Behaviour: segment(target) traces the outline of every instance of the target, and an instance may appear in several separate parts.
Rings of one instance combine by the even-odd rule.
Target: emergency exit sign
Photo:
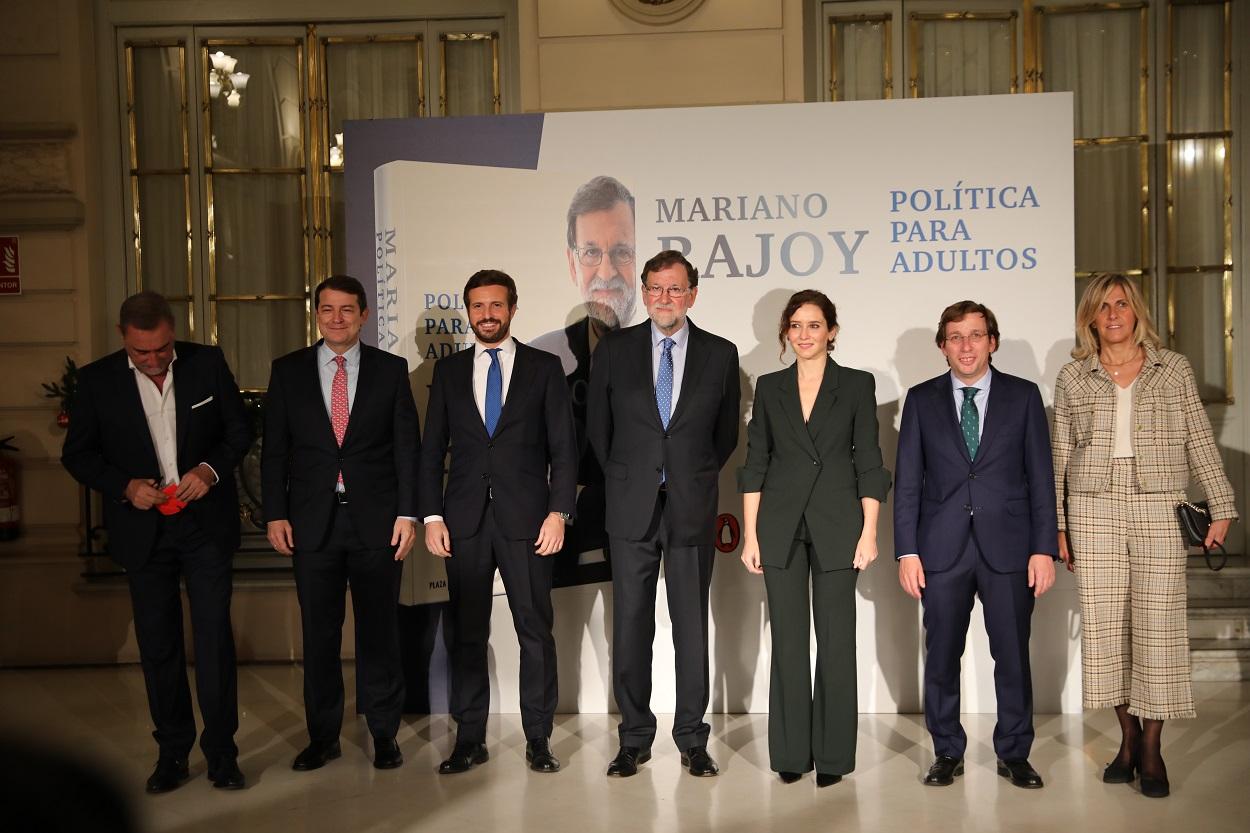
[[[0,295],[21,295],[20,265],[19,240],[18,235],[0,235]]]

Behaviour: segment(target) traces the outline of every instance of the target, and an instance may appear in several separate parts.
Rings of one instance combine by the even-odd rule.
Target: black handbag
[[[1222,544],[1213,544],[1220,551],[1221,559],[1218,567],[1212,562],[1211,551],[1205,544],[1206,537],[1209,531],[1211,519],[1208,503],[1204,501],[1193,503],[1185,501],[1176,504],[1176,510],[1186,544],[1190,547],[1202,547],[1207,567],[1214,571],[1219,571],[1226,565],[1228,555]]]

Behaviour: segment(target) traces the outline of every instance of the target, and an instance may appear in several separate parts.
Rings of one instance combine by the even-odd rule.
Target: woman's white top
[[[1117,385],[1116,404],[1112,448],[1112,458],[1130,458],[1134,456],[1132,443],[1133,425],[1133,396],[1137,379],[1126,388]]]

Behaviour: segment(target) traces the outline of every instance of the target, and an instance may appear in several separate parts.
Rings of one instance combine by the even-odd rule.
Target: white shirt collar
[[[475,360],[485,355],[487,350],[497,348],[501,349],[501,356],[504,355],[512,356],[516,350],[516,341],[510,336],[498,343],[493,345],[486,345],[475,338],[474,344]]]
[[[127,361],[129,369],[133,371],[137,371],[139,370],[130,357],[129,353],[127,353]],[[175,347],[168,369],[171,370],[178,357],[177,356],[176,348]]]
[[[685,319],[681,328],[671,335],[667,336],[659,330],[654,321],[650,321],[651,332],[653,347],[659,347],[664,338],[672,338],[675,347],[684,347],[688,341],[690,330],[689,320]]]
[[[342,353],[346,360],[346,364],[353,366],[358,366],[361,350],[360,341],[356,341],[352,346]],[[333,362],[336,354],[323,339],[318,348],[318,360],[320,364],[328,364]]]
[[[972,387],[976,388],[980,391],[988,391],[991,384],[992,366],[987,366],[986,371],[980,379],[969,385],[959,380],[955,375],[953,369],[949,374],[952,383],[953,389],[956,393],[960,393],[964,387]]]

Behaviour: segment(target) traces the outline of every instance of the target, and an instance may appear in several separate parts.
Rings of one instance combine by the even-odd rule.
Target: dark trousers
[[[230,618],[232,587],[231,553],[224,553],[187,513],[162,518],[155,550],[145,565],[127,572],[136,634],[155,737],[162,757],[186,758],[196,739],[196,730],[186,672],[180,578],[184,580],[190,608],[196,671],[196,687],[204,728],[199,743],[207,759],[238,755],[233,736],[238,728],[236,656]]]
[[[395,561],[393,547],[366,548],[354,529],[346,506],[336,504],[326,541],[315,551],[295,550],[294,570],[301,613],[304,648],[304,699],[309,737],[313,742],[330,743],[338,739],[343,721],[344,691],[340,654],[347,588],[351,588],[356,631],[358,711],[363,713],[372,736],[393,739],[399,727],[404,696],[404,686],[397,618],[402,563]]]
[[[446,560],[452,626],[448,635],[452,675],[451,712],[458,725],[458,743],[485,743],[490,694],[487,650],[493,594],[494,573],[497,567],[504,584],[520,648],[519,694],[523,730],[527,740],[547,739],[551,734],[557,699],[557,671],[555,645],[552,633],[553,611],[550,597],[555,556],[535,555],[535,539],[517,540],[504,538],[496,523],[493,502],[488,502],[479,528],[473,536],[451,539],[451,557]]]
[[[618,730],[621,745],[650,748],[656,733],[656,718],[651,709],[653,644],[655,633],[655,606],[658,576],[663,561],[675,654],[676,699],[673,738],[681,751],[706,745],[711,727],[703,720],[709,701],[708,613],[714,546],[671,546],[665,498],[661,490],[649,532],[641,541],[611,538],[613,601],[612,670],[614,695],[622,717]]]
[[[924,679],[924,705],[927,726],[933,738],[937,756],[963,757],[966,746],[966,735],[960,723],[960,666],[975,596],[981,599],[993,665],[998,717],[992,740],[999,759],[1027,759],[1034,737],[1032,692],[1029,645],[1034,596],[1028,585],[1027,571],[1000,573],[988,567],[972,535],[964,552],[951,569],[926,572],[923,599],[926,652]]]
[[[795,540],[785,568],[764,566],[772,639],[772,651],[768,733],[771,768],[775,771],[807,772],[814,766],[820,773],[844,775],[854,770],[858,719],[855,641],[855,586],[859,571],[852,568],[821,572],[810,542]],[[815,621],[817,648],[814,693],[811,674],[809,636],[811,629],[809,610]],[[809,578],[812,593],[809,607]]]

